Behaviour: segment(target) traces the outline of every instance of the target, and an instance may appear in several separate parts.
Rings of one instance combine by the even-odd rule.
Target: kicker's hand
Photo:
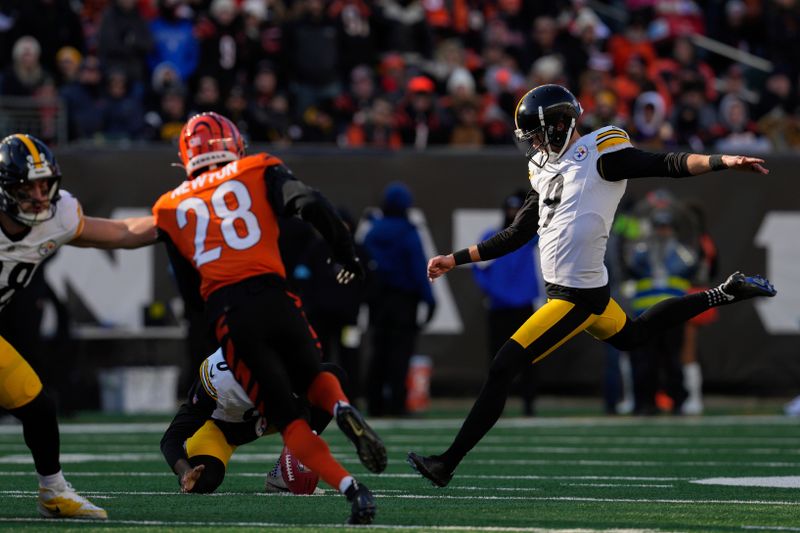
[[[192,468],[184,473],[181,477],[180,483],[181,489],[181,493],[190,493],[199,479],[205,467],[206,466],[201,464]]]
[[[738,155],[734,156],[730,155],[722,155],[722,161],[728,169],[737,169],[750,171],[762,174],[768,174],[770,170],[762,166],[765,162],[763,159]]]
[[[430,259],[428,264],[427,271],[428,279],[432,282],[437,278],[449,271],[456,266],[454,257],[450,254],[445,256],[441,254]]]

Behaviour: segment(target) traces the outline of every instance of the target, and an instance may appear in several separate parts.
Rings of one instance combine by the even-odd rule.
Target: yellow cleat
[[[76,493],[68,482],[65,489],[61,491],[57,491],[50,488],[39,488],[39,493],[37,507],[39,512],[43,517],[50,518],[80,518],[105,520],[108,518],[107,513],[103,508],[98,507],[85,498]]]

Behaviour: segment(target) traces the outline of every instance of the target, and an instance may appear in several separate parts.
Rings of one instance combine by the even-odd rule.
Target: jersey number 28
[[[220,228],[223,239],[227,245],[236,250],[243,250],[251,247],[259,241],[261,236],[261,230],[256,216],[250,209],[253,204],[248,189],[242,182],[235,180],[230,180],[219,185],[211,196],[210,206],[202,199],[195,197],[185,199],[178,206],[176,211],[178,227],[182,230],[188,223],[188,211],[194,211],[196,219],[194,260],[196,267],[218,259],[223,248],[219,246],[206,250],[206,239],[212,211],[221,221]],[[241,220],[244,226],[243,234],[238,233],[235,224],[236,220]],[[231,209],[225,198],[232,194],[235,201],[235,208]]]

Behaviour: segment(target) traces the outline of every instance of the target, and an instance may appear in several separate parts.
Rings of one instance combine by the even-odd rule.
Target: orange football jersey
[[[204,299],[219,288],[258,275],[271,273],[285,277],[285,270],[278,247],[279,231],[276,216],[268,200],[266,182],[264,176],[265,168],[283,163],[278,158],[262,153],[240,159],[215,170],[205,172],[162,195],[153,207],[153,213],[158,227],[167,234],[183,256],[190,260],[201,276],[201,293]]]

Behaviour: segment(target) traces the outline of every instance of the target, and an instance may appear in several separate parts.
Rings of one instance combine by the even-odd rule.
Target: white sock
[[[39,486],[42,488],[47,488],[52,489],[56,491],[62,491],[67,487],[66,481],[61,470],[56,473],[51,475],[44,476],[37,474],[39,481]]]
[[[354,478],[351,476],[345,476],[340,482],[339,486],[339,490],[341,494],[345,494],[347,489],[351,486],[351,484],[355,482]]]
[[[334,417],[336,417],[340,406],[349,406],[348,402],[343,401],[339,400],[341,401],[337,401],[335,405],[334,404],[333,413]]]
[[[699,402],[702,398],[702,374],[700,365],[696,362],[694,362],[683,365],[684,381],[684,386],[688,393],[688,398]]]

